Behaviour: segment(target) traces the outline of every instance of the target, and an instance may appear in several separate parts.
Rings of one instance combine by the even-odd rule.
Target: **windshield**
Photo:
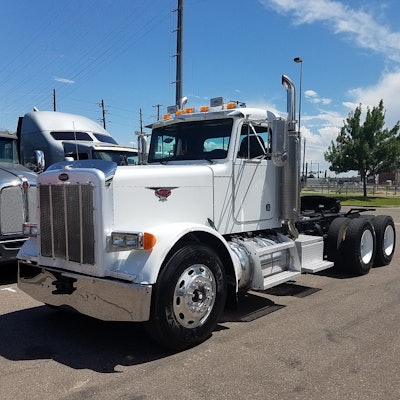
[[[56,140],[70,140],[89,141],[93,141],[93,140],[87,132],[75,131],[54,131],[50,132],[51,136]]]
[[[114,139],[113,137],[98,133],[93,133],[97,140],[101,142],[116,144],[118,144]]]
[[[138,165],[139,161],[138,154],[134,152],[118,151],[114,151],[104,150],[100,151],[96,149],[93,153],[93,158],[98,159],[115,162],[118,165]]]
[[[0,162],[4,162],[13,163],[17,164],[18,162],[17,143],[16,140],[12,140],[4,138],[0,138]]]
[[[222,159],[226,158],[230,140],[233,122],[234,121],[230,118],[212,120],[184,122],[168,125],[153,129],[151,139],[150,150],[148,158],[148,163],[177,160],[183,160]]]

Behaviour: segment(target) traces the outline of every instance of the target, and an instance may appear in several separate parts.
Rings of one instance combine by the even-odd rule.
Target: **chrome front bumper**
[[[46,304],[72,309],[80,313],[105,321],[148,321],[150,314],[152,285],[141,285],[119,281],[92,277],[64,271],[58,271],[28,263],[19,260],[18,267],[18,287],[33,298]]]

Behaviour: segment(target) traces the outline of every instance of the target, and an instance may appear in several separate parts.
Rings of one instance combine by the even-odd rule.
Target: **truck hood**
[[[20,182],[24,179],[28,181],[31,186],[36,184],[37,174],[25,167],[19,164],[7,163],[0,163],[0,186],[2,186],[9,183],[9,182],[14,180]]]
[[[214,220],[213,195],[214,191],[213,186],[214,175],[213,170],[209,165],[171,165],[167,168],[163,165],[145,165],[129,167],[118,168],[112,182],[113,189],[114,215],[114,228],[123,230],[144,229],[155,225],[189,221],[201,224],[208,224],[208,219]]]

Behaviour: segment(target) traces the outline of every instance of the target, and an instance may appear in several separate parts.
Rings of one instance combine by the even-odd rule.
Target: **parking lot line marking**
[[[0,289],[1,291],[5,291],[16,292],[16,289],[9,287],[5,288]]]

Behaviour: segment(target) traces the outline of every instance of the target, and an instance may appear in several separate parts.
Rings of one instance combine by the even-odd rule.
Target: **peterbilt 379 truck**
[[[388,264],[393,256],[395,245],[395,227],[391,216],[363,216],[359,209],[343,213],[337,203],[319,198],[301,202],[299,181],[300,141],[295,119],[295,89],[290,79],[283,75],[282,82],[287,91],[287,119],[272,112],[251,108],[236,102],[224,104],[221,98],[213,99],[210,105],[198,110],[181,108],[153,124],[147,165],[120,168],[114,163],[103,161],[85,161],[66,162],[53,165],[38,177],[38,224],[25,224],[30,237],[19,253],[19,287],[34,298],[53,307],[67,308],[103,320],[144,322],[150,334],[164,346],[180,350],[196,345],[210,336],[227,304],[235,305],[241,292],[266,289],[293,279],[300,274],[316,272],[339,265],[357,275],[368,273],[372,266]]]

